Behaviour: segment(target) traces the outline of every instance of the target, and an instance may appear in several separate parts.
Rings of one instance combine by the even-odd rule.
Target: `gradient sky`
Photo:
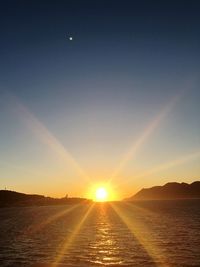
[[[200,178],[200,91],[199,86],[200,78],[200,1],[75,1],[12,1],[1,1],[0,8],[0,137],[0,187],[23,192],[43,194],[53,196],[88,196],[89,187],[97,183],[104,183],[109,180],[117,199],[131,195],[143,187],[158,185],[171,181],[191,182]],[[69,36],[73,36],[73,41],[69,41]]]

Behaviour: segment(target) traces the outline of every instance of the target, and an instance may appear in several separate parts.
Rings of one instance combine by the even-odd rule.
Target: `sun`
[[[93,183],[88,186],[88,190],[86,194],[86,198],[93,200],[95,202],[101,202],[114,201],[118,198],[118,194],[117,196],[115,189],[112,185],[111,183],[105,182],[96,182],[98,183]]]
[[[95,196],[95,200],[99,202],[103,202],[107,201],[108,197],[108,192],[105,187],[100,187],[96,189]]]

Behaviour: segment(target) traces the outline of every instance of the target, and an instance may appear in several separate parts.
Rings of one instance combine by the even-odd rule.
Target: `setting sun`
[[[102,182],[98,182],[100,183],[95,183],[90,185],[86,194],[86,197],[93,200],[93,201],[98,202],[114,201],[118,199],[118,195],[115,192],[115,187],[110,183]]]
[[[103,187],[101,187],[96,190],[95,195],[96,201],[106,201],[108,197],[108,193],[106,189]]]

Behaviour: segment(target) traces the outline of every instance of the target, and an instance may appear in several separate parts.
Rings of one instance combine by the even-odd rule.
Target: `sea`
[[[91,203],[85,203],[73,205],[50,206],[13,207],[0,209],[0,266],[5,267],[32,266],[36,267],[49,266],[93,267],[108,266],[157,267],[200,267],[200,200],[172,200],[160,201],[119,202]]]

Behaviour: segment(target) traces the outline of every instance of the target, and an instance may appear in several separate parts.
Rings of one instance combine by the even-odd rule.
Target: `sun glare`
[[[107,188],[101,187],[97,188],[97,189],[95,193],[95,197],[96,201],[101,202],[103,202],[107,200],[108,198],[108,193],[106,189]]]
[[[88,188],[88,192],[86,193],[86,197],[89,199],[91,199],[96,202],[102,202],[111,201],[116,201],[114,200],[118,199],[118,195],[116,195],[115,190],[115,188],[113,188],[112,184],[105,182],[98,182],[100,183],[95,183],[90,185]]]

